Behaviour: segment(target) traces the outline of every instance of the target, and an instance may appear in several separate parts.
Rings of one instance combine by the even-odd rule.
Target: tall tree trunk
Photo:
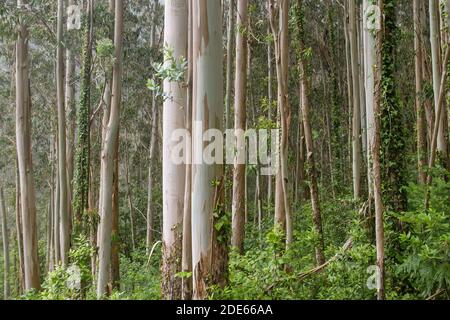
[[[272,59],[273,55],[272,50],[272,44],[270,40],[268,40],[267,45],[267,56],[268,78],[268,119],[270,124],[272,121],[272,117],[273,91],[272,87],[273,73],[273,66]],[[273,185],[273,179],[272,175],[268,175],[267,180],[267,205],[271,205],[272,201]],[[270,35],[272,30],[268,26],[268,35]]]
[[[289,57],[288,52],[289,48],[288,41],[288,22],[289,0],[281,0],[275,4],[273,0],[269,0],[269,7],[270,23],[274,40],[276,63],[276,68],[278,83],[278,111],[280,116],[281,130],[281,136],[279,158],[279,171],[277,172],[275,197],[275,224],[281,226],[286,235],[286,240],[287,244],[292,243],[293,239],[292,218],[289,200],[289,192],[287,188],[288,171],[287,165],[289,128],[290,110],[288,96],[288,75]],[[279,27],[276,26],[276,12],[279,12]]]
[[[374,134],[372,146],[373,176],[374,187],[375,219],[376,247],[377,256],[378,278],[377,294],[378,300],[385,300],[385,289],[384,284],[385,272],[384,261],[385,257],[384,250],[384,224],[383,219],[384,211],[382,199],[381,170],[381,118],[382,96],[382,67],[383,31],[381,27],[380,30],[376,30],[376,63],[374,66],[375,85],[374,96],[374,121],[370,124],[374,129]],[[378,0],[378,6],[380,10],[380,25],[383,26],[383,0]]]
[[[420,12],[420,0],[414,0],[413,6],[414,16],[414,38],[415,60],[415,87],[416,89],[415,98],[417,121],[416,129],[417,131],[417,144],[418,166],[418,181],[422,184],[424,184],[426,180],[426,176],[425,172],[427,151],[426,136],[425,109],[421,97],[422,93],[423,73],[422,67],[423,53],[423,40],[422,36],[423,30]]]
[[[111,243],[112,221],[112,205],[113,201],[112,197],[113,189],[114,163],[115,153],[118,142],[119,119],[122,88],[122,57],[123,35],[123,13],[124,9],[122,0],[116,0],[115,7],[115,22],[114,43],[115,47],[112,86],[112,97],[110,117],[108,124],[101,160],[101,192],[100,217],[99,256],[99,262],[97,292],[97,297],[101,298],[106,294],[111,262]]]
[[[248,44],[247,40],[248,26],[248,0],[238,0],[237,7],[237,27],[239,31],[236,37],[236,67],[235,90],[235,126],[236,148],[237,152],[235,156],[233,176],[233,195],[232,218],[232,240],[231,244],[242,254],[244,241],[245,229],[245,182],[246,168],[245,164],[246,148],[246,142],[243,134],[246,129],[247,88],[247,58]]]
[[[226,230],[216,228],[217,221],[225,218],[224,197],[223,165],[216,163],[208,163],[202,159],[204,149],[203,132],[209,129],[216,129],[221,132],[223,125],[223,107],[222,42],[222,22],[221,5],[219,1],[198,0],[193,3],[193,25],[198,27],[193,28],[193,121],[194,131],[192,140],[193,146],[192,189],[196,191],[192,193],[192,251],[193,273],[193,299],[205,299],[210,285],[224,286],[226,282],[227,250],[227,239]],[[223,145],[220,143],[220,150],[216,149],[219,153]]]
[[[304,23],[301,18],[299,27],[300,32],[299,39],[300,46],[299,51],[301,53],[299,57],[301,92],[302,109],[304,130],[306,145],[307,158],[309,178],[310,180],[310,192],[313,217],[313,225],[319,237],[319,241],[315,248],[316,262],[317,265],[322,265],[325,261],[324,252],[324,243],[321,212],[319,202],[317,177],[313,139],[310,121],[310,115],[308,91],[309,89],[308,73],[303,54],[304,50],[304,31],[303,27]],[[301,17],[301,10],[303,10],[303,0],[297,0],[298,14]]]
[[[31,146],[31,102],[29,82],[28,53],[28,38],[29,34],[28,29],[24,22],[23,18],[19,18],[18,32],[16,44],[16,141],[21,193],[21,209],[23,232],[24,267],[25,279],[25,290],[40,289],[40,284],[36,217],[36,205]],[[18,8],[22,8],[28,4],[26,0],[17,0]]]
[[[4,283],[4,300],[9,299],[10,295],[9,270],[10,272],[9,249],[9,235],[7,221],[7,213],[6,209],[4,196],[3,189],[0,185],[0,218],[2,226],[2,231],[3,253],[3,259],[4,267],[3,271]]]
[[[68,123],[67,130],[67,139],[66,137],[67,145],[66,155],[67,167],[67,197],[69,221],[69,232],[72,232],[73,212],[72,204],[73,194],[74,162],[75,146],[76,115],[75,86],[75,69],[76,71],[75,62],[75,54],[71,49],[69,45],[66,49],[66,62],[65,85],[65,103]],[[68,7],[75,4],[74,0],[68,0]]]
[[[63,266],[67,266],[68,262],[68,255],[70,243],[69,232],[69,223],[67,185],[66,151],[66,115],[65,108],[64,85],[64,62],[63,31],[64,9],[64,0],[58,0],[57,27],[57,56],[56,67],[57,71],[56,78],[57,95],[58,117],[58,167],[59,189],[60,198],[59,203],[60,228],[61,254],[61,259]]]
[[[231,129],[232,125],[231,107],[232,95],[232,87],[233,51],[233,44],[235,29],[235,0],[228,0],[228,12],[227,35],[227,49],[226,72],[226,82],[225,121],[225,129]],[[236,66],[236,72],[238,69]]]
[[[183,223],[182,256],[182,272],[192,273],[192,233],[191,196],[192,190],[191,186],[192,180],[192,144],[188,144],[186,147],[186,160],[185,183],[184,200]],[[188,60],[187,83],[186,114],[186,130],[192,137],[192,101],[193,61],[193,42],[192,44],[193,36],[192,31],[193,33],[192,9],[193,11],[192,1],[188,1]],[[190,300],[192,297],[192,276],[182,277],[182,300]]]
[[[357,36],[357,16],[356,0],[349,0],[349,29],[351,53],[351,59],[352,79],[353,89],[356,94],[353,94],[353,110],[352,133],[352,154],[353,182],[354,196],[355,200],[359,200],[361,191],[361,187],[360,183],[361,177],[361,129],[360,106],[360,98],[359,94],[360,90],[358,57]]]
[[[80,100],[79,107],[77,111],[77,141],[75,171],[73,197],[74,225],[74,235],[78,235],[82,233],[88,234],[85,229],[86,221],[86,215],[88,211],[89,177],[90,165],[90,124],[91,72],[93,37],[93,4],[92,0],[87,0],[86,7],[86,17],[85,21],[83,57],[83,64],[81,72]]]
[[[162,293],[164,298],[171,300],[181,298],[181,279],[174,276],[181,271],[182,237],[182,225],[184,206],[185,164],[176,164],[172,159],[172,154],[177,142],[173,140],[173,135],[177,130],[185,128],[186,116],[186,87],[180,83],[164,80],[164,91],[170,95],[171,99],[165,101],[163,109],[163,256],[162,279]],[[188,35],[188,4],[186,0],[176,0],[165,3],[165,16],[164,41],[173,51],[174,58],[178,61],[182,57],[187,57]]]
[[[439,92],[442,75],[441,71],[442,61],[440,43],[439,16],[439,0],[429,0],[430,40],[431,44],[432,60],[433,85],[434,97],[435,114],[437,114],[440,107],[439,104]],[[437,143],[437,149],[443,161],[447,161],[448,153],[448,143],[446,137],[446,128],[448,128],[448,119],[446,116],[445,107],[441,114]],[[440,102],[445,104],[445,100]]]
[[[149,150],[149,158],[148,177],[147,200],[147,218],[146,243],[147,255],[149,255],[154,241],[154,210],[153,199],[154,177],[154,170],[156,158],[156,152],[158,124],[158,112],[155,94],[153,94],[152,99],[152,109],[151,130],[151,134]]]

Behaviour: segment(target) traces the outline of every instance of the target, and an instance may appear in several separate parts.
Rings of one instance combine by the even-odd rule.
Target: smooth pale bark
[[[233,53],[233,44],[235,29],[235,0],[228,0],[228,12],[227,35],[227,49],[226,72],[226,86],[225,109],[225,128],[229,130],[232,126],[231,105],[232,87],[232,83]],[[238,70],[238,68],[235,69]]]
[[[415,86],[416,90],[415,95],[415,100],[417,119],[416,125],[417,135],[417,145],[418,167],[418,180],[421,184],[425,184],[426,178],[425,170],[426,164],[426,156],[427,152],[426,135],[425,111],[424,106],[421,100],[422,91],[423,75],[422,63],[423,57],[423,41],[422,34],[423,32],[420,11],[420,0],[414,0],[413,6],[414,16],[414,38],[415,60]]]
[[[115,47],[112,86],[112,98],[110,115],[101,160],[101,194],[100,215],[101,219],[100,223],[99,250],[99,262],[97,292],[97,297],[102,298],[107,291],[111,261],[111,243],[112,221],[112,203],[114,164],[115,152],[118,142],[119,119],[122,88],[122,57],[123,35],[123,0],[116,0],[115,7],[115,20],[114,43]]]
[[[367,173],[369,196],[370,198],[374,197],[372,192],[373,186],[372,182],[373,180],[371,152],[373,145],[372,144],[374,140],[374,129],[373,125],[374,121],[374,74],[373,67],[375,64],[375,38],[372,31],[367,28],[370,22],[365,20],[370,18],[366,14],[370,4],[370,0],[363,0],[363,9],[364,19],[363,23],[364,27],[364,62],[365,70],[364,68],[365,80],[365,97],[367,133],[367,147],[369,151],[367,154]]]
[[[186,160],[185,183],[184,200],[183,223],[182,256],[182,272],[188,273],[192,273],[192,232],[191,201],[192,165],[192,144],[188,144],[186,147]],[[193,37],[192,10],[193,10],[192,1],[189,1],[188,8],[188,60],[187,83],[186,116],[186,129],[192,136],[192,93],[193,67],[192,63],[193,59],[192,44]],[[192,276],[182,277],[182,300],[190,300],[192,297]]]
[[[16,142],[20,182],[22,230],[23,238],[24,263],[25,285],[25,290],[40,289],[40,282],[38,252],[36,216],[36,205],[31,146],[31,101],[29,83],[28,44],[28,38],[29,34],[28,29],[21,17],[17,29],[18,30],[16,45]],[[17,4],[19,8],[28,4],[26,0],[18,0]]]
[[[2,187],[0,187],[0,218],[2,229],[3,256],[4,270],[3,268],[4,286],[4,294],[3,296],[4,300],[8,299],[10,295],[9,270],[10,270],[9,251],[9,235],[7,221],[7,213],[5,204],[5,200]]]
[[[440,110],[439,99],[439,93],[442,74],[441,70],[442,62],[440,42],[439,17],[439,0],[429,0],[430,35],[431,51],[432,63],[433,85],[435,114],[437,115],[439,108]],[[448,121],[445,110],[441,114],[437,142],[437,149],[443,160],[446,160],[448,155],[446,135],[446,128],[448,128]],[[445,103],[443,100],[441,103]]]
[[[201,128],[197,128],[198,133],[194,132],[192,137],[193,149],[192,184],[192,253],[193,275],[193,299],[206,299],[208,287],[213,284],[221,286],[225,285],[227,258],[227,240],[219,238],[220,231],[215,228],[216,223],[224,214],[224,194],[223,165],[215,163],[209,164],[202,160],[203,151],[205,143],[202,136],[204,131],[208,129],[216,129],[222,132],[223,126],[223,81],[222,62],[223,58],[222,47],[222,18],[221,5],[219,1],[198,0],[193,2],[193,121],[202,123]]]
[[[61,253],[60,224],[59,205],[60,207],[59,198],[60,193],[58,176],[59,175],[55,174],[55,190],[53,206],[53,215],[54,223],[53,227],[54,243],[53,248],[54,246],[54,265],[55,267],[61,263]],[[54,150],[57,150],[56,146]],[[56,140],[55,143],[56,145]],[[55,159],[56,161],[56,156]]]
[[[360,106],[360,98],[359,94],[360,90],[359,73],[358,54],[357,37],[358,39],[357,30],[357,16],[356,0],[349,0],[349,28],[351,60],[352,78],[352,83],[353,91],[357,94],[353,94],[353,102],[352,139],[352,149],[353,187],[355,200],[359,200],[361,191],[361,129]]]
[[[64,84],[64,62],[63,31],[64,9],[64,0],[58,0],[57,27],[57,46],[56,77],[57,98],[58,128],[58,167],[59,189],[59,206],[58,211],[60,218],[60,241],[61,245],[60,250],[61,259],[63,266],[67,266],[68,262],[68,255],[70,243],[69,230],[69,222],[67,188],[66,148],[66,116],[65,107]]]
[[[376,35],[376,63],[373,67],[375,80],[374,103],[374,120],[371,126],[373,127],[374,133],[372,144],[373,180],[374,185],[373,188],[375,208],[375,225],[376,247],[377,265],[378,269],[377,293],[378,300],[385,300],[385,271],[384,224],[383,218],[384,210],[382,199],[381,168],[381,119],[382,97],[382,72],[381,68],[382,64],[383,34],[383,30],[377,30]],[[381,25],[383,25],[383,0],[378,0],[378,5],[380,9],[381,13],[380,17],[381,21]]]
[[[172,98],[165,101],[163,107],[163,239],[162,294],[165,299],[181,299],[181,279],[174,275],[181,271],[182,225],[184,206],[185,164],[176,164],[173,160],[173,150],[179,142],[172,137],[176,130],[185,129],[186,115],[186,89],[185,84],[164,80],[164,91]],[[164,43],[173,51],[174,58],[179,61],[181,57],[187,58],[188,33],[188,0],[174,0],[165,3]]]
[[[309,80],[303,55],[300,55],[299,60],[299,64],[301,75],[300,79],[303,122],[306,145],[308,171],[310,182],[310,191],[314,229],[318,233],[319,241],[315,248],[316,264],[321,265],[325,262],[324,249],[324,243],[321,212],[319,203],[319,199],[317,177],[314,146],[311,124],[310,123],[310,112],[308,91],[309,89]],[[300,48],[300,52],[304,52],[304,39],[300,38],[299,40]],[[298,10],[303,10],[302,4],[302,0],[297,1]],[[303,26],[301,21],[300,29],[303,33]]]
[[[248,27],[248,0],[238,0],[237,5],[237,28],[238,30],[236,38],[236,66],[235,89],[235,133],[237,137],[241,131],[246,131],[247,86],[247,75]],[[242,163],[239,159],[245,159],[246,151],[246,143],[245,139],[236,139],[236,154],[234,162],[233,181],[232,230],[232,238],[231,245],[237,249],[242,255],[244,242],[245,228],[245,186],[246,165]]]
[[[278,105],[279,119],[281,126],[281,137],[279,155],[279,170],[276,177],[275,198],[275,224],[282,228],[286,235],[286,243],[289,244],[293,242],[292,216],[289,201],[289,192],[287,188],[288,170],[287,165],[288,147],[289,125],[290,110],[288,96],[288,76],[289,54],[288,36],[289,32],[288,27],[288,22],[289,0],[281,0],[275,5],[274,1],[269,0],[269,14],[270,24],[274,41],[278,90]],[[279,15],[278,28],[276,25],[276,13],[278,9]]]

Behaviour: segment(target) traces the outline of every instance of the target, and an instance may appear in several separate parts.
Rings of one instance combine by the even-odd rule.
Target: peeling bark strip
[[[192,169],[192,261],[193,269],[193,299],[206,299],[208,287],[212,284],[224,285],[226,276],[226,234],[215,229],[216,221],[224,216],[223,203],[223,166],[216,164],[211,165],[203,164],[193,164]],[[222,30],[222,14],[220,1],[199,0],[193,2],[193,121],[200,121],[207,127],[204,129],[214,129],[223,130],[223,113]],[[192,142],[193,154],[195,155],[198,149],[203,147],[202,137],[194,134]]]
[[[182,230],[184,203],[185,173],[186,165],[178,165],[171,161],[172,150],[177,145],[177,141],[173,141],[171,137],[176,130],[184,129],[186,124],[186,96],[187,92],[185,84],[165,80],[164,85],[164,91],[170,95],[171,99],[165,100],[163,108],[163,222],[163,254],[162,277],[162,294],[164,299],[181,299],[181,278],[174,276],[181,271],[182,243]],[[188,37],[188,0],[172,0],[165,3],[165,15],[164,42],[173,52],[174,58],[178,61],[182,58],[187,57]]]

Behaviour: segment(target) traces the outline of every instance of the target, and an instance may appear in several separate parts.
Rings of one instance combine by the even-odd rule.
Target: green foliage
[[[120,286],[121,290],[115,291],[110,298],[112,300],[116,299],[135,300],[156,300],[161,298],[160,275],[159,265],[161,257],[161,251],[156,249],[149,262],[144,248],[142,247],[133,252],[130,257],[122,254],[120,256]]]
[[[163,63],[156,62],[152,64],[155,71],[154,79],[149,79],[147,83],[147,88],[155,93],[157,97],[161,97],[164,101],[167,100],[171,100],[174,98],[167,92],[163,92],[159,83],[161,83],[165,81],[177,83],[180,85],[184,85],[186,70],[187,70],[188,62],[185,57],[180,57],[178,58],[174,56],[173,48],[166,47],[163,49],[164,59]]]

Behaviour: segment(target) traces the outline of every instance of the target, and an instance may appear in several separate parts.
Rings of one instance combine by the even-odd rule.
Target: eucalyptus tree
[[[113,191],[114,159],[119,137],[118,131],[119,127],[120,108],[122,91],[122,58],[123,36],[123,24],[124,8],[122,0],[115,0],[115,7],[114,49],[114,59],[112,83],[112,95],[110,115],[104,142],[101,159],[101,180],[100,184],[101,192],[100,217],[99,238],[99,260],[97,290],[97,297],[102,298],[107,291],[107,285],[109,281],[109,277],[111,262],[111,244]]]
[[[166,99],[163,106],[163,240],[162,292],[165,299],[181,299],[181,278],[175,276],[181,269],[183,213],[184,205],[185,171],[187,165],[174,162],[173,155],[177,143],[173,137],[177,130],[184,129],[186,122],[186,87],[183,83],[177,82],[172,79],[164,79],[164,92],[169,95],[171,99]],[[173,59],[178,62],[187,57],[188,39],[188,0],[173,0],[165,3],[165,13],[164,42]],[[171,60],[166,59],[165,64],[169,65]]]
[[[70,243],[69,230],[68,191],[66,159],[66,116],[65,107],[64,84],[64,49],[63,36],[64,6],[64,0],[58,0],[57,9],[57,42],[56,79],[58,120],[58,166],[59,188],[59,206],[58,211],[60,218],[61,260],[63,265],[67,267],[68,261],[68,255]]]
[[[208,289],[212,284],[225,285],[227,258],[227,245],[226,230],[217,228],[217,222],[226,219],[224,207],[224,188],[223,165],[216,161],[208,162],[203,159],[203,154],[208,152],[204,147],[203,133],[209,129],[216,129],[222,137],[223,119],[223,85],[222,62],[223,58],[222,49],[222,13],[220,1],[198,0],[193,3],[193,75],[193,122],[201,122],[201,127],[197,129],[201,134],[192,133],[192,153],[193,157],[192,174],[192,200],[192,247],[193,299],[205,299],[208,293]],[[219,155],[223,145],[219,143],[215,148],[215,152]],[[213,149],[210,154],[214,153]]]
[[[25,286],[25,290],[40,289],[40,281],[38,251],[38,241],[36,219],[36,204],[35,187],[32,154],[31,149],[31,103],[29,69],[29,58],[28,53],[29,45],[29,31],[24,16],[28,2],[25,0],[17,0],[17,7],[21,12],[17,28],[16,53],[16,68],[15,72],[16,78],[16,141],[20,187],[20,206],[23,240]]]
[[[245,205],[246,201],[245,196],[245,183],[246,167],[244,163],[246,151],[245,140],[242,135],[246,128],[247,80],[248,25],[248,0],[238,0],[237,7],[237,28],[239,31],[236,37],[236,66],[235,89],[235,126],[236,146],[237,152],[235,158],[233,177],[232,234],[232,246],[236,248],[241,253],[243,253],[244,238],[245,230]]]

